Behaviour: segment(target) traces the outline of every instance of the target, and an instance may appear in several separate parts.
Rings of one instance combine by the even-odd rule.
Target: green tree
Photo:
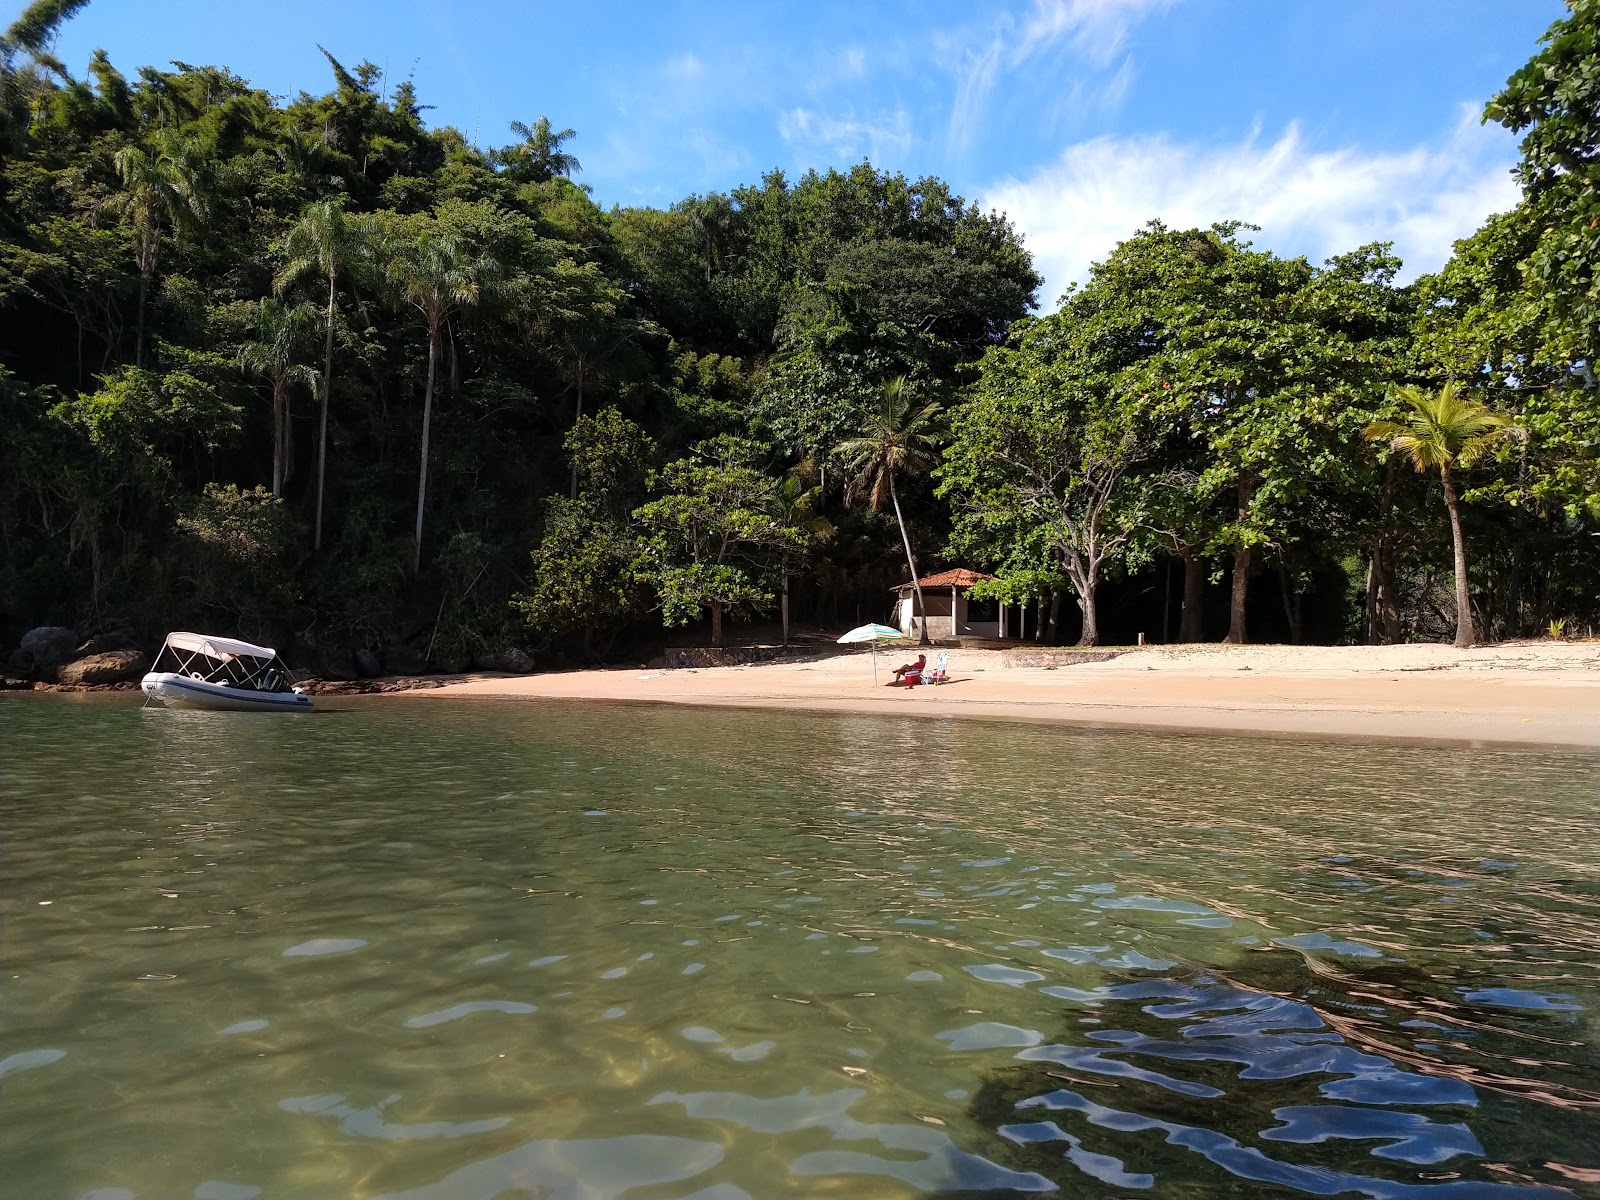
[[[418,311],[428,336],[428,362],[419,463],[413,570],[420,571],[427,487],[431,421],[440,346],[446,323],[458,311],[479,305],[486,292],[492,292],[503,272],[503,264],[490,255],[481,252],[453,233],[426,229],[415,238],[400,242],[387,270],[388,277],[402,300]]]
[[[1535,291],[1546,296],[1558,321],[1561,350],[1576,358],[1600,346],[1600,0],[1567,0],[1571,14],[1551,26],[1541,39],[1542,50],[1508,79],[1505,88],[1487,104],[1483,118],[1524,134],[1517,173],[1539,232],[1538,243],[1525,260],[1524,271]]]
[[[854,475],[849,493],[853,496],[866,495],[871,511],[880,512],[886,499],[892,507],[901,536],[921,623],[920,645],[929,645],[925,605],[910,539],[896,487],[896,476],[927,473],[937,462],[938,439],[932,424],[942,408],[937,400],[914,407],[904,376],[883,382],[879,390],[879,404],[857,436],[839,444],[836,451]]]
[[[314,318],[310,306],[305,304],[284,304],[265,297],[260,303],[256,338],[240,347],[238,361],[243,370],[266,380],[271,387],[273,414],[273,461],[271,495],[281,498],[285,481],[292,468],[292,389],[299,385],[315,391],[316,373],[299,360],[308,343]]]
[[[492,158],[508,178],[520,183],[536,183],[547,182],[559,176],[568,177],[582,169],[577,157],[561,148],[564,143],[576,136],[574,129],[554,130],[548,117],[540,116],[531,126],[521,121],[512,121],[508,129],[521,140],[516,144],[493,152]]]
[[[773,498],[780,484],[756,465],[762,448],[747,440],[724,436],[697,444],[688,456],[667,465],[652,477],[657,497],[636,509],[633,515],[644,534],[645,551],[640,560],[640,573],[656,590],[666,626],[686,624],[709,610],[713,646],[723,645],[723,616],[763,608],[774,599],[768,587],[773,554],[801,549],[803,534],[782,524],[773,513]]]
[[[328,416],[332,392],[334,339],[338,285],[367,249],[363,227],[347,218],[342,199],[334,198],[309,205],[289,232],[283,245],[288,261],[276,276],[275,285],[280,295],[297,280],[314,273],[327,281],[324,358],[319,404],[316,469],[316,493],[313,550],[320,550],[322,542]]]
[[[1098,595],[1105,566],[1117,559],[1142,523],[1141,489],[1129,483],[1140,453],[1133,419],[1126,410],[1070,375],[1071,365],[1054,360],[1046,327],[1036,327],[1037,341],[1024,340],[1020,349],[992,351],[971,400],[957,414],[941,474],[940,492],[956,501],[956,545],[984,552],[1017,571],[1034,575],[1039,542],[1047,548],[1049,573],[1064,574],[1070,583],[1082,617],[1078,646],[1099,644]]]
[[[1469,647],[1476,641],[1467,571],[1467,561],[1454,475],[1489,454],[1508,441],[1526,437],[1524,430],[1465,394],[1452,380],[1432,396],[1413,385],[1395,388],[1395,397],[1413,410],[1400,421],[1382,420],[1369,424],[1364,432],[1369,441],[1387,443],[1390,449],[1409,458],[1417,471],[1439,470],[1452,531],[1457,615],[1456,646]]]
[[[121,189],[107,201],[108,210],[126,217],[133,231],[135,257],[140,276],[137,305],[135,366],[143,366],[146,329],[146,307],[149,287],[159,265],[163,228],[169,225],[176,230],[192,228],[207,216],[210,204],[204,190],[204,163],[199,146],[189,141],[166,136],[153,154],[136,145],[123,146],[113,157]]]

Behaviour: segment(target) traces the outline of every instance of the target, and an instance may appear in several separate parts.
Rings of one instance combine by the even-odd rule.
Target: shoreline
[[[1447,646],[1345,647],[1208,646],[1135,648],[1109,661],[1038,667],[1004,667],[997,651],[950,650],[950,684],[904,689],[881,687],[883,668],[915,653],[902,648],[879,654],[880,686],[874,687],[866,653],[724,667],[675,669],[607,668],[541,674],[467,677],[421,691],[435,697],[597,701],[1012,721],[1107,728],[1575,750],[1600,750],[1600,646],[1590,643],[1517,643],[1460,650]]]

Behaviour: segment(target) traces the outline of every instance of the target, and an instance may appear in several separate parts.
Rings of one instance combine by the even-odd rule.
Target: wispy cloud
[[[1069,87],[1080,99],[1094,91],[1099,108],[1115,107],[1125,96],[1132,79],[1133,61],[1125,48],[1131,26],[1137,20],[1171,5],[1176,0],[1034,0],[1031,10],[1022,15],[1001,11],[983,31],[947,35],[938,43],[955,78],[955,94],[952,101],[946,140],[948,150],[958,155],[970,145],[986,118],[989,97],[1001,75],[1020,71],[1031,59],[1049,55],[1070,59],[1074,77]],[[1095,87],[1088,84],[1086,78],[1107,71],[1115,62],[1120,64],[1111,79]]]
[[[807,108],[793,108],[780,114],[778,128],[783,141],[791,147],[820,151],[838,161],[869,157],[876,163],[892,162],[905,156],[914,141],[910,114],[902,107],[891,113],[863,119],[852,115],[843,117],[822,115]]]
[[[1152,12],[1169,6],[1175,0],[1034,0],[1033,10],[1020,27],[1020,37],[1014,42],[1013,61],[1017,62],[1043,49],[1068,41],[1076,51],[1095,64],[1103,67],[1115,60],[1124,46],[1131,23]]]
[[[1235,218],[1263,227],[1256,242],[1283,254],[1306,254],[1316,260],[1373,241],[1392,241],[1405,261],[1407,277],[1438,268],[1448,258],[1453,241],[1471,233],[1488,214],[1512,207],[1518,195],[1507,170],[1516,157],[1513,141],[1503,130],[1479,126],[1476,107],[1467,107],[1454,129],[1437,141],[1396,153],[1373,153],[1354,148],[1320,151],[1310,149],[1296,123],[1274,141],[1264,143],[1258,132],[1233,145],[1214,147],[1178,143],[1163,135],[1098,138],[1069,146],[1056,162],[1023,179],[1007,179],[986,190],[980,203],[1006,212],[1022,233],[1046,282],[1043,299],[1052,304],[1069,283],[1085,281],[1089,266],[1154,217],[1174,226],[1200,226]]]

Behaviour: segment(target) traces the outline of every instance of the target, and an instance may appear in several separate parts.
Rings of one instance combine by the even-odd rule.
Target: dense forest
[[[577,135],[545,118],[512,123],[505,146],[474,146],[455,128],[430,128],[412,83],[327,56],[331,91],[281,100],[222,68],[175,63],[126,75],[98,52],[81,79],[50,53],[54,31],[84,0],[37,0],[0,42],[0,610],[6,643],[46,620],[87,630],[117,618],[147,634],[189,626],[270,639],[312,667],[329,647],[406,645],[448,670],[516,648],[570,661],[638,651],[677,626],[718,641],[740,621],[846,625],[887,617],[893,584],[952,564],[993,572],[988,597],[1036,603],[1051,641],[1394,641],[1539,636],[1600,626],[1600,393],[1592,364],[1600,337],[1600,1],[1578,0],[1484,114],[1522,135],[1522,203],[1465,238],[1440,272],[1403,285],[1390,247],[1368,244],[1319,264],[1261,249],[1238,221],[1195,230],[1143,224],[1041,317],[1038,274],[1004,214],[981,212],[934,178],[910,179],[862,164],[687,198],[667,209],[603,207],[581,182]]]

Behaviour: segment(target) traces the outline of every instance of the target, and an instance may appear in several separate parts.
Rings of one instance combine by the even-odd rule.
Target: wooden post
[[[952,637],[959,638],[960,632],[958,613],[958,595],[956,586],[952,585],[951,589],[952,607],[951,619]]]
[[[1004,638],[1007,636],[1008,625],[1007,618],[1007,604],[1003,599],[998,602],[998,609],[999,637]]]

